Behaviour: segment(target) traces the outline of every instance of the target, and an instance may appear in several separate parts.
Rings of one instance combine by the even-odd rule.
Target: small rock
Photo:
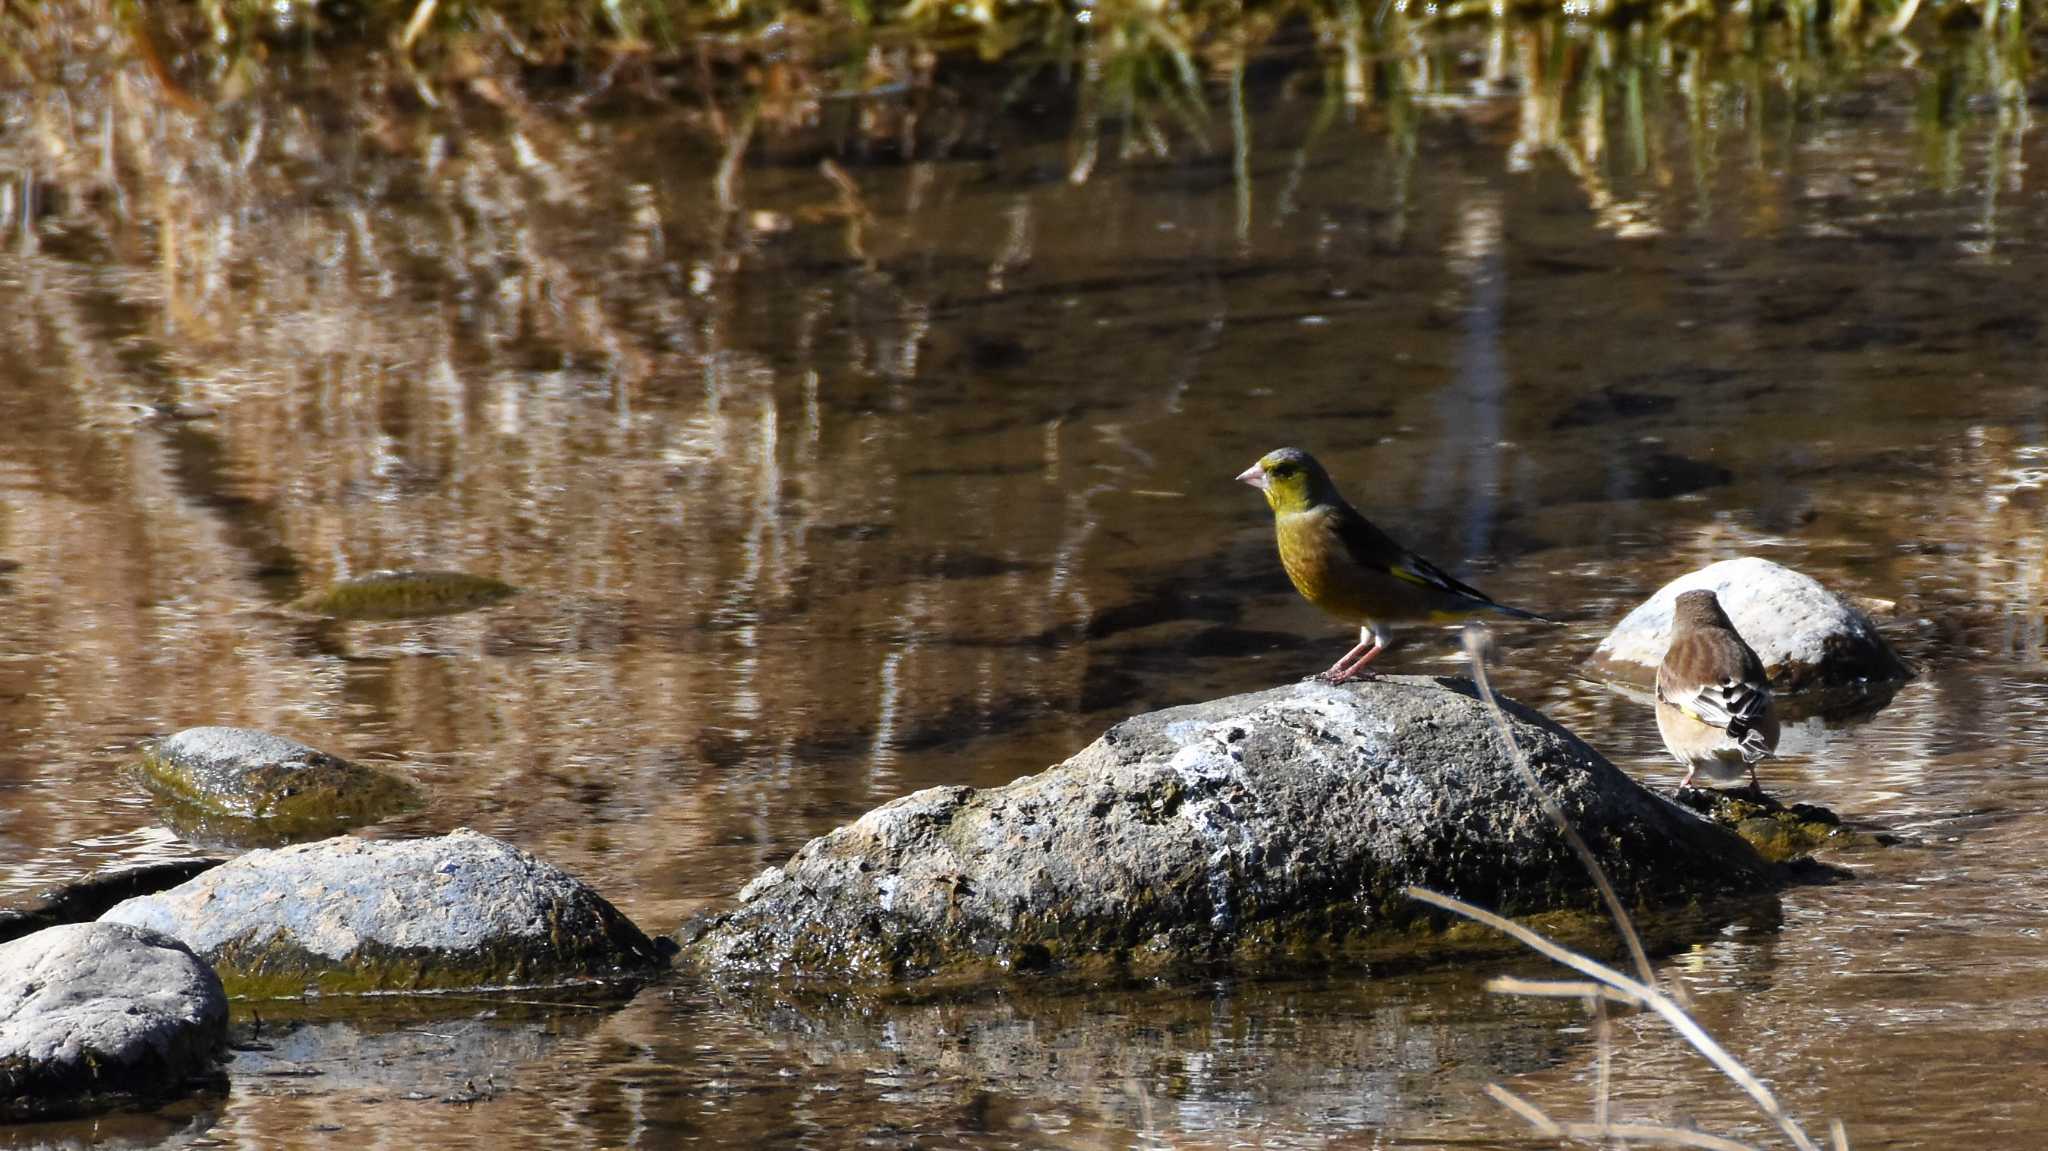
[[[442,837],[402,841],[369,841],[349,836],[249,853],[168,892],[125,901],[101,921],[141,925],[177,937],[213,965],[231,994],[242,998],[286,998],[304,995],[555,985],[646,974],[661,961],[657,948],[640,930],[593,890],[559,869],[489,836],[463,828]]]
[[[1802,859],[1823,848],[1843,849],[1877,845],[1880,841],[1871,835],[1845,827],[1836,813],[1818,805],[1799,803],[1789,805],[1753,789],[1688,788],[1678,794],[1678,802],[1727,827],[1750,843],[1763,857],[1775,863],[1787,863]]]
[[[181,943],[155,932],[128,926],[94,923],[55,927],[0,945],[0,1119],[19,1120],[78,1114],[137,1099],[170,1096],[212,1071],[228,1035],[228,1003],[219,979]]]
[[[1306,683],[1138,716],[1117,725],[1066,763],[1000,788],[935,787],[894,801],[805,846],[786,865],[764,871],[684,951],[694,963],[716,970],[895,980],[942,972],[1050,970],[1103,962],[1156,971],[1181,962],[1301,960],[1427,941],[1432,915],[1402,894],[1415,883],[1517,915],[1594,909],[1598,902],[1587,874],[1514,768],[1487,713],[1464,681],[1389,677],[1343,687]],[[1739,838],[1646,791],[1567,731],[1527,708],[1507,704],[1519,746],[1632,906],[1685,904],[1774,887],[1773,871]]]
[[[1774,691],[1786,694],[1898,683],[1911,674],[1866,615],[1807,576],[1759,557],[1747,557],[1715,563],[1670,581],[1613,628],[1584,665],[1592,677],[1644,687],[1651,685],[1669,642],[1673,604],[1679,593],[1700,588],[1713,589],[1736,627],[1764,663]]]
[[[495,579],[450,571],[407,571],[376,571],[303,596],[289,605],[295,610],[342,620],[389,620],[455,614],[495,604],[515,594],[516,588]]]
[[[143,778],[155,792],[209,815],[249,821],[262,826],[253,829],[281,839],[317,838],[419,806],[422,797],[414,785],[391,774],[357,765],[286,738],[251,729],[211,726],[186,729],[142,749]],[[221,837],[233,839],[232,828]]]

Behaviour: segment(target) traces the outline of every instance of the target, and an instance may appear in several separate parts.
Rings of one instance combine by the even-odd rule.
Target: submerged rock
[[[1738,630],[1764,663],[1774,691],[1788,694],[1898,683],[1910,677],[1910,672],[1865,614],[1803,574],[1755,556],[1711,564],[1671,581],[1626,616],[1600,643],[1584,667],[1593,677],[1648,687],[1669,645],[1674,600],[1682,592],[1703,588],[1713,590]]]
[[[281,840],[317,838],[418,806],[422,800],[417,787],[399,777],[347,761],[286,738],[251,729],[209,726],[186,729],[143,748],[142,772],[151,789],[194,810],[201,816],[227,817],[225,832],[219,819],[204,822],[216,838]],[[249,821],[248,836],[236,836],[232,821]]]
[[[226,861],[219,857],[191,857],[111,866],[96,870],[74,881],[38,893],[31,899],[0,910],[0,942],[9,941],[53,926],[93,921],[123,900],[172,888]]]
[[[1108,961],[1146,969],[1223,959],[1258,962],[1366,951],[1439,921],[1401,893],[1416,883],[1516,915],[1589,909],[1597,903],[1589,877],[1513,767],[1485,711],[1464,681],[1393,677],[1342,687],[1306,683],[1138,716],[1118,724],[1068,762],[1000,788],[939,787],[900,798],[806,845],[786,865],[765,871],[738,893],[738,906],[703,923],[685,954],[709,969],[905,979],[957,967],[1054,968]],[[1632,906],[1668,906],[1772,888],[1774,871],[1738,838],[1647,792],[1566,730],[1520,705],[1507,704],[1518,743]]]
[[[549,985],[645,974],[661,960],[655,945],[607,901],[572,876],[499,840],[463,828],[442,837],[376,842],[347,836],[247,854],[165,893],[125,901],[102,920],[148,927],[179,938],[214,966],[230,993],[241,998],[295,997],[310,991],[329,994]]]
[[[516,588],[495,579],[450,571],[376,571],[303,596],[289,605],[296,610],[343,620],[387,620],[455,614],[495,604],[515,594]]]
[[[121,925],[97,923],[58,926],[0,945],[0,1120],[47,1118],[93,1110],[139,1097],[164,1097],[211,1071],[227,1040],[228,1003],[219,978],[181,943],[154,932]]]

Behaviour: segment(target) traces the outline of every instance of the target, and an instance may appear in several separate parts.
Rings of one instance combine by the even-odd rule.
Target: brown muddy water
[[[1703,1019],[1814,1128],[1840,1115],[1858,1147],[2035,1147],[2048,1123],[2048,623],[2048,391],[2041,387],[2048,220],[2026,74],[1976,40],[1858,61],[1750,56],[1559,27],[1458,35],[1346,69],[1282,50],[1183,105],[1145,91],[1150,126],[1040,76],[955,68],[934,85],[746,109],[735,93],[592,100],[484,81],[422,98],[342,68],[308,68],[218,111],[162,98],[140,68],[85,68],[0,101],[0,897],[184,847],[130,771],[138,739],[199,723],[250,724],[410,773],[433,801],[372,835],[477,827],[562,863],[659,932],[868,807],[928,784],[999,784],[1064,758],[1125,713],[1270,685],[1326,666],[1348,642],[1287,589],[1258,498],[1230,477],[1272,446],[1314,448],[1369,515],[1500,597],[1567,618],[1558,631],[1502,626],[1500,682],[1659,787],[1676,782],[1646,709],[1573,677],[1602,631],[1661,581],[1714,558],[1760,553],[1889,606],[1879,620],[1923,673],[1868,723],[1795,726],[1765,785],[1903,838],[1842,860],[1852,879],[1787,892],[1779,922],[1735,926],[1661,962],[1693,990]],[[351,1147],[746,1144],[778,1147],[1537,1146],[1481,1092],[1495,1078],[1558,1112],[1585,1114],[1598,1054],[1577,1009],[1498,1002],[1480,990],[1496,966],[1045,992],[1020,984],[964,1001],[880,1004],[668,979],[611,1008],[452,1001],[271,1018],[221,1094],[148,1114],[5,1131],[0,1144]],[[512,602],[466,616],[310,628],[275,609],[309,588],[382,567],[460,568],[520,586]],[[1652,1022],[1619,1027],[1616,1113],[1765,1138],[1733,1090]],[[1398,670],[1455,671],[1454,633],[1419,631],[1389,661]]]

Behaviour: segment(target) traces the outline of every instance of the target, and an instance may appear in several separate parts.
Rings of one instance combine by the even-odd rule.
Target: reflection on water
[[[2047,234],[2013,45],[1935,46],[1911,69],[1664,40],[1544,24],[1431,38],[1383,55],[1282,53],[1214,83],[1194,111],[976,74],[794,109],[682,98],[591,103],[483,78],[425,102],[388,94],[389,76],[332,62],[203,114],[166,101],[139,68],[102,68],[0,94],[0,721],[0,893],[180,849],[127,767],[139,737],[201,722],[261,726],[420,779],[433,801],[377,834],[476,826],[557,860],[658,932],[876,802],[933,783],[997,784],[1062,758],[1129,711],[1267,685],[1323,666],[1344,638],[1294,597],[1274,562],[1264,510],[1229,478],[1274,445],[1309,445],[1392,531],[1508,600],[1569,619],[1562,632],[1503,626],[1503,684],[1662,786],[1674,781],[1645,710],[1571,675],[1604,627],[1670,575],[1719,557],[1760,552],[1865,597],[1924,674],[1868,725],[1820,729],[1766,784],[1907,836],[1904,846],[1851,860],[1855,882],[1792,892],[1779,931],[1734,929],[1675,959],[1711,1025],[1803,1115],[1845,1115],[1860,1146],[2019,1145],[2048,1118],[2028,1085],[2048,996],[2033,890],[2048,809],[2042,480],[2048,437],[2035,283]],[[618,1011],[300,1026],[270,1052],[244,1052],[226,1101],[22,1137],[164,1139],[180,1123],[236,1144],[491,1142],[1066,1145],[1513,1142],[1521,1136],[1478,1092],[1490,1076],[1564,1112],[1589,1097],[1594,1058],[1571,1013],[1489,1002],[1463,971],[1304,984],[998,995],[964,1004],[825,1006],[659,985]],[[523,589],[483,613],[314,627],[278,608],[307,591],[381,568],[459,569]],[[1743,1132],[1742,1105],[1654,1027],[1623,1029],[1623,1099],[1632,1114]],[[1449,667],[1453,637],[1417,633],[1391,659],[1408,671]],[[461,1052],[464,1085],[449,1085],[431,1043]]]

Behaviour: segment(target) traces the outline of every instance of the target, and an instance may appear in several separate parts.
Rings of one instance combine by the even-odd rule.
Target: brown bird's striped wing
[[[1745,760],[1752,762],[1769,754],[1768,739],[1760,729],[1769,714],[1770,702],[1768,682],[1758,657],[1737,635],[1723,628],[1697,628],[1675,638],[1657,672],[1656,697],[1703,723],[1724,731],[1742,747]]]

